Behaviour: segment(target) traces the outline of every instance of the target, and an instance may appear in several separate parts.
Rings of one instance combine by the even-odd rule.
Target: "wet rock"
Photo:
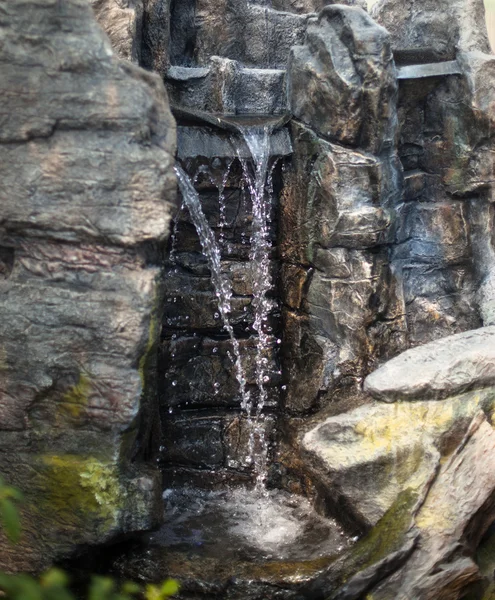
[[[348,512],[353,515],[357,523],[374,526],[391,507],[401,492],[407,489],[415,490],[419,495],[423,488],[435,473],[441,456],[449,453],[461,440],[472,418],[481,407],[490,412],[494,408],[495,393],[493,388],[482,392],[466,394],[437,403],[424,402],[393,404],[368,404],[353,411],[329,418],[305,435],[302,444],[304,450],[312,458],[315,471],[324,482],[327,489],[332,491],[336,502],[348,507]]]
[[[167,71],[166,80],[172,105],[226,115],[231,114],[267,115],[284,114],[287,110],[285,71],[280,69],[243,68],[240,63],[226,58],[212,57],[206,67],[198,68],[172,67]]]
[[[415,0],[411,2],[392,0],[380,0],[372,7],[371,16],[391,33],[393,53],[398,61],[410,64],[454,60],[457,50],[490,52],[485,19],[485,8],[482,0]]]
[[[143,10],[143,4],[142,0],[137,0],[122,2],[115,0],[91,0],[91,2],[97,21],[109,37],[113,48],[118,54],[120,58],[139,63],[141,57]]]
[[[22,520],[25,527],[20,544],[14,547],[1,537],[0,568],[29,571],[43,568],[80,545],[102,543],[117,535],[153,526],[160,516],[160,474],[140,462],[144,453],[154,452],[156,407],[152,369],[155,359],[161,293],[158,286],[157,249],[166,240],[176,188],[172,168],[175,140],[175,128],[160,79],[116,58],[88,3],[71,0],[61,3],[37,0],[28,4],[0,2],[3,24],[1,109],[5,123],[0,136],[0,247],[0,320],[3,325],[0,353],[0,473],[26,494]],[[97,4],[104,13],[109,4]]]
[[[444,338],[409,350],[388,362],[368,377],[365,382],[365,390],[378,399],[388,402],[395,400],[416,400],[422,398],[441,398],[471,389],[487,387],[495,383],[494,359],[495,355],[495,327],[488,327]]]
[[[161,401],[165,409],[178,406],[183,408],[238,407],[241,400],[239,386],[234,367],[231,341],[202,338],[196,335],[191,337],[177,337],[164,341],[161,348],[164,377],[161,392]],[[272,407],[277,396],[277,388],[280,384],[280,370],[278,366],[278,345],[275,339],[271,339],[261,359],[268,360],[264,384],[269,393],[268,404]],[[256,365],[258,361],[256,342],[254,338],[238,340],[247,384],[255,404],[257,398],[256,381]]]
[[[164,463],[214,469],[223,466],[225,460],[223,440],[223,424],[222,419],[214,416],[204,416],[192,414],[185,414],[171,417],[164,421],[163,428],[163,444],[161,456]]]
[[[305,43],[292,49],[288,69],[288,91],[291,109],[296,117],[313,128],[321,135],[341,143],[378,153],[393,142],[394,132],[393,121],[397,90],[396,75],[387,32],[376,24],[362,9],[336,5],[325,7],[318,17],[310,19]]]

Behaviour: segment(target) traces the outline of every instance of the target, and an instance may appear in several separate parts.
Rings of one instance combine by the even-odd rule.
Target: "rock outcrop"
[[[393,50],[397,61],[401,63],[415,63],[454,60],[458,51],[478,51],[490,53],[485,17],[485,10],[483,0],[379,0],[371,10],[371,16],[391,33]]]
[[[139,64],[141,59],[143,16],[144,9],[142,0],[90,0],[99,24],[109,36],[113,48],[122,59],[126,59]]]
[[[284,369],[288,380],[286,408],[295,415],[327,404],[340,389],[359,389],[361,378],[376,357],[399,352],[405,342],[404,310],[390,266],[387,246],[393,243],[395,234],[395,208],[402,191],[401,169],[396,152],[397,102],[397,80],[387,32],[375,24],[362,9],[336,5],[326,7],[318,18],[311,19],[305,44],[292,50],[288,72],[289,103],[298,119],[292,126],[294,150],[293,165],[286,178],[281,214],[282,287],[285,307]]]
[[[445,338],[411,349],[396,357],[367,377],[363,389],[377,399],[389,402],[400,400],[437,399],[466,391],[475,388],[483,388],[495,385],[495,327],[488,327]]]
[[[387,31],[377,25],[362,9],[335,5],[324,8],[318,16],[309,20],[304,44],[292,49],[288,69],[288,91],[291,111],[295,117],[313,128],[319,135],[336,142],[379,154],[386,145],[393,145],[396,131],[396,112],[397,84],[394,64]]]
[[[0,474],[26,494],[22,518],[24,530],[19,546],[11,546],[1,537],[0,569],[30,571],[42,568],[82,544],[102,543],[117,534],[150,527],[160,515],[160,474],[140,459],[153,452],[154,401],[153,368],[161,306],[159,252],[168,235],[171,207],[175,197],[175,180],[172,169],[176,129],[169,111],[165,91],[159,79],[115,57],[86,0],[35,0],[28,2],[0,2],[2,16],[0,169],[0,320],[3,329],[0,344]]]

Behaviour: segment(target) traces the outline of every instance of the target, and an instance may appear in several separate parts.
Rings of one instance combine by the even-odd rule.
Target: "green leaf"
[[[12,501],[6,498],[0,498],[0,519],[7,535],[11,542],[17,543],[20,537],[21,529],[18,511]]]
[[[161,591],[162,596],[166,598],[170,596],[172,596],[178,593],[180,588],[179,584],[176,580],[170,579],[166,581],[165,581],[162,586],[160,591]]]
[[[88,600],[110,600],[111,595],[115,588],[115,582],[110,578],[98,576],[92,576],[89,591],[89,595]]]
[[[121,590],[123,594],[134,595],[139,594],[141,591],[141,586],[134,582],[125,582],[122,586]]]
[[[67,586],[69,582],[69,578],[67,574],[63,571],[56,568],[52,568],[41,576],[40,581],[42,587],[48,587],[46,588],[55,587],[61,587],[63,588]]]

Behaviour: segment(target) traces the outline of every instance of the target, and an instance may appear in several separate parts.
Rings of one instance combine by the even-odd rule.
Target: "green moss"
[[[116,524],[123,504],[124,495],[120,487],[118,469],[116,465],[110,462],[103,462],[92,457],[85,457],[70,455],[59,456],[55,455],[42,456],[45,505],[40,508],[49,512],[60,522],[72,525],[77,528],[88,527],[109,530]]]
[[[341,575],[343,584],[356,573],[377,563],[392,553],[398,551],[404,544],[406,535],[410,528],[413,520],[412,511],[419,497],[416,491],[407,489],[400,494],[390,509],[370,532],[355,545],[345,563],[344,570]]]

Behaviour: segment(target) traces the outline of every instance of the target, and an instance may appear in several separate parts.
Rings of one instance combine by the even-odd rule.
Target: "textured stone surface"
[[[31,570],[43,567],[82,544],[102,543],[116,534],[151,527],[159,514],[160,477],[156,471],[130,459],[149,453],[154,406],[151,367],[157,340],[160,296],[156,255],[145,246],[166,241],[175,186],[172,165],[176,131],[160,79],[116,58],[95,19],[89,2],[81,0],[63,1],[37,0],[30,2],[0,2],[3,19],[0,74],[3,84],[1,93],[0,183],[0,320],[2,324],[0,396],[0,473],[26,493],[23,511],[24,534],[18,547],[1,540],[0,567],[11,570]]]
[[[143,9],[143,5],[142,0],[90,0],[94,10],[98,22],[110,38],[113,48],[121,58],[139,63],[141,56]]]
[[[405,344],[402,300],[391,272],[387,252],[382,246],[394,240],[394,219],[392,206],[398,192],[388,175],[391,170],[398,169],[394,155],[379,158],[369,153],[353,150],[321,140],[306,126],[292,124],[294,152],[293,170],[288,174],[281,204],[281,253],[284,264],[281,289],[287,309],[284,313],[284,369],[288,382],[286,406],[292,412],[303,412],[327,402],[332,393],[342,385],[356,386],[376,357],[397,353]]]
[[[224,0],[196,0],[196,21],[198,27],[195,33],[195,46],[194,58],[197,64],[205,64],[211,56],[216,55],[236,60],[247,67],[270,68],[285,68],[291,46],[303,42],[306,29],[307,16],[278,11],[271,8],[243,1],[231,2]]]
[[[495,481],[493,477],[493,459],[495,447],[495,431],[480,412],[473,420],[465,437],[456,450],[442,466],[424,502],[415,515],[415,525],[420,535],[420,544],[405,565],[373,591],[373,597],[380,600],[416,598],[422,600],[437,598],[444,600],[464,597],[470,585],[480,578],[479,568],[468,554],[470,548],[476,547],[495,516]]]
[[[490,52],[485,19],[485,8],[482,0],[379,0],[371,10],[371,16],[391,33],[394,53],[398,62],[429,62],[454,59],[458,50]]]
[[[310,125],[320,134],[338,142],[354,146],[377,153],[393,142],[397,82],[388,33],[380,27],[360,8],[335,5],[324,8],[318,17],[310,20],[304,44],[292,49],[288,69],[288,91],[291,110],[298,119]]]
[[[299,13],[308,13],[321,11],[325,6],[333,4],[338,4],[354,6],[358,6],[366,10],[366,0],[344,0],[340,1],[330,0],[270,0],[272,8],[278,10]]]
[[[445,338],[408,350],[385,364],[366,378],[364,389],[378,399],[389,401],[400,399],[436,398],[443,397],[471,389],[492,386],[495,382],[495,327],[488,327],[470,331]]]
[[[243,68],[238,62],[223,58],[213,57],[210,61],[208,67],[200,68],[172,67],[167,71],[166,82],[170,95],[171,103],[175,106],[188,107],[192,109],[222,114],[260,114],[265,115],[284,114],[287,110],[285,71],[280,69],[253,69]]]
[[[164,427],[162,460],[169,467],[224,470],[235,477],[252,471],[252,465],[246,458],[250,456],[246,419],[240,416],[241,392],[234,367],[232,345],[224,329],[208,266],[187,209],[183,207],[176,215],[173,237],[167,261],[164,315],[159,368],[160,376],[160,401]],[[184,146],[195,155],[192,160],[183,159],[196,185],[203,211],[214,234],[222,257],[221,267],[233,291],[229,319],[238,340],[247,389],[255,406],[260,396],[256,381],[257,362],[265,361],[264,384],[267,394],[265,410],[273,414],[279,407],[281,382],[280,359],[280,311],[277,296],[278,268],[275,251],[270,263],[272,283],[269,293],[269,312],[266,324],[267,350],[258,357],[257,333],[254,329],[254,265],[250,258],[252,225],[252,201],[246,190],[240,163],[225,155],[225,150],[240,142],[227,132],[180,127],[179,144],[185,140]],[[275,179],[280,177],[280,166],[275,165],[277,149],[286,146],[289,139],[285,129],[274,134],[272,148]],[[270,244],[276,245],[277,235],[275,216],[277,198],[266,198],[271,204],[272,221],[269,226]],[[248,159],[247,147],[239,143],[240,155]],[[273,418],[268,416],[262,427],[273,428]],[[222,199],[218,187],[223,189]]]
[[[401,492],[409,488],[419,493],[436,471],[439,459],[461,440],[470,422],[481,406],[488,412],[494,409],[495,393],[493,388],[487,391],[469,393],[437,403],[423,402],[393,404],[368,404],[353,411],[329,418],[305,435],[302,444],[304,451],[308,453],[313,461],[315,471],[332,493],[336,502],[341,502],[350,507],[358,521],[370,525],[375,525],[391,507]]]

